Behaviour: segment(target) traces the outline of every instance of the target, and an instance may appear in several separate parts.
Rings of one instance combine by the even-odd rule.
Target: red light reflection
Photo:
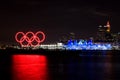
[[[48,76],[47,65],[47,61],[46,56],[40,55],[14,55],[12,56],[13,62],[13,70],[12,68],[13,72],[12,70],[13,74],[13,80],[48,80]]]

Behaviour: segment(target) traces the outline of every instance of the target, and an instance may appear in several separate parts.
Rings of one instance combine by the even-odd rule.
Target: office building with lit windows
[[[109,22],[109,20],[105,26],[101,26],[101,24],[98,28],[96,41],[99,42],[112,42],[113,40],[111,33],[111,28],[109,27],[111,27]]]

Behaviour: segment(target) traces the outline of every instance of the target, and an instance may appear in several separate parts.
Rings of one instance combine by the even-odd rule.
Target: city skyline
[[[1,8],[0,23],[0,42],[15,42],[15,40],[14,36],[16,32],[21,31],[25,32],[29,31],[33,31],[33,32],[41,30],[42,31],[44,31],[47,37],[45,41],[46,42],[58,42],[61,37],[62,36],[68,34],[72,32],[76,34],[76,37],[81,38],[88,38],[92,36],[96,36],[97,28],[100,25],[106,25],[106,23],[109,19],[111,27],[111,32],[119,32],[120,28],[119,27],[119,20],[120,16],[119,13],[120,13],[118,9],[117,2],[111,2],[107,3],[107,1],[103,1],[87,2],[83,1],[77,2],[53,1],[39,1],[35,0],[27,1],[18,0],[18,1],[5,2],[1,3],[0,8]],[[110,7],[112,6],[110,5],[116,5],[114,6]]]

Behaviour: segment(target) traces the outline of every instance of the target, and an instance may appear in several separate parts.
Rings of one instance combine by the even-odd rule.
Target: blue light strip
[[[107,43],[93,43],[92,40],[86,41],[88,40],[78,40],[80,41],[74,40],[75,41],[69,40],[67,44],[63,46],[68,50],[111,50],[112,48],[111,44]]]

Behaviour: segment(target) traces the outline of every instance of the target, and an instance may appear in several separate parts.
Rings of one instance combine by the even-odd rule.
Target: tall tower
[[[107,29],[107,30],[105,31],[110,32],[110,22],[108,20],[106,25]]]
[[[105,26],[99,26],[98,29],[97,36],[97,40],[103,42],[108,42],[112,40],[112,38],[110,30],[110,22],[108,20],[107,23]]]

